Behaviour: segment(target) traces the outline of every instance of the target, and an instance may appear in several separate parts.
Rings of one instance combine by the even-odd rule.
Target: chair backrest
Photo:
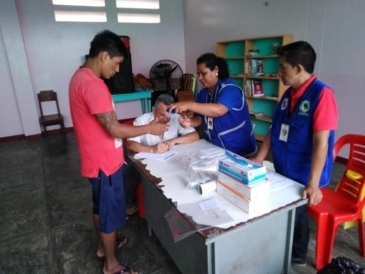
[[[60,114],[59,106],[58,101],[57,93],[52,90],[47,90],[45,91],[40,91],[37,96],[38,96],[38,100],[39,106],[41,112],[41,116],[45,116],[43,115],[42,102],[52,101],[55,101],[57,108],[57,113]]]
[[[363,208],[365,204],[365,199],[362,199],[362,194],[365,190],[365,136],[361,135],[349,134],[343,136],[339,138],[334,147],[334,158],[336,158],[339,152],[344,146],[349,145],[349,153],[347,165],[345,171],[341,180],[338,186],[337,192],[341,195],[346,196],[347,200],[351,200],[356,206],[356,207]]]

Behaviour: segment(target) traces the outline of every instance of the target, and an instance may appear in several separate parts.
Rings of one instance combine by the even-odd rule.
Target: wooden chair
[[[309,215],[314,218],[317,223],[316,252],[316,269],[319,270],[331,261],[335,235],[339,224],[350,221],[357,221],[358,227],[360,253],[365,258],[365,236],[363,210],[365,207],[365,199],[362,197],[365,190],[365,136],[359,135],[349,134],[341,137],[336,143],[334,149],[334,159],[338,155],[339,151],[345,146],[349,145],[349,153],[347,166],[342,178],[337,188],[337,191],[333,191],[328,188],[322,188],[323,199],[318,205],[309,207],[308,210]]]
[[[49,90],[45,91],[40,91],[38,94],[38,101],[41,114],[41,116],[39,119],[40,124],[43,128],[46,134],[47,134],[47,126],[58,125],[60,125],[61,129],[62,134],[65,130],[64,123],[64,118],[62,114],[60,114],[57,93],[52,90]],[[42,102],[49,102],[54,100],[57,108],[57,112],[56,114],[44,115],[43,113]]]

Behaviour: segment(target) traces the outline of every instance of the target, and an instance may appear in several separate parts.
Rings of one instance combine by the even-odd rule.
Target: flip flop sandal
[[[117,250],[121,250],[123,247],[127,245],[128,241],[129,241],[127,237],[123,237],[119,239],[116,242],[116,248]],[[99,260],[103,260],[105,259],[105,255],[101,256],[96,255]]]

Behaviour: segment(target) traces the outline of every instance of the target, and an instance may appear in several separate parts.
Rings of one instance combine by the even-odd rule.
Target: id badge
[[[207,124],[208,122],[207,127],[209,130],[213,130],[213,118],[212,117],[208,117],[207,122]]]
[[[289,125],[285,124],[282,124],[281,126],[280,135],[279,139],[282,141],[287,142],[289,133]]]

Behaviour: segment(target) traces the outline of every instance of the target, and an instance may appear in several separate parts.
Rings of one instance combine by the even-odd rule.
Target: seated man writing
[[[161,94],[156,100],[151,113],[144,114],[135,119],[134,126],[139,126],[148,124],[152,121],[156,119],[159,123],[168,124],[168,130],[163,135],[159,136],[149,134],[127,139],[127,148],[132,151],[137,152],[162,153],[167,152],[172,146],[176,144],[191,143],[199,140],[199,136],[193,127],[184,128],[180,125],[179,120],[182,117],[178,114],[168,113],[166,109],[170,105],[174,103],[173,97],[167,94]],[[138,210],[137,206],[135,205],[136,197],[136,185],[142,181],[139,173],[130,163],[127,170],[126,187],[127,215],[131,215]]]

